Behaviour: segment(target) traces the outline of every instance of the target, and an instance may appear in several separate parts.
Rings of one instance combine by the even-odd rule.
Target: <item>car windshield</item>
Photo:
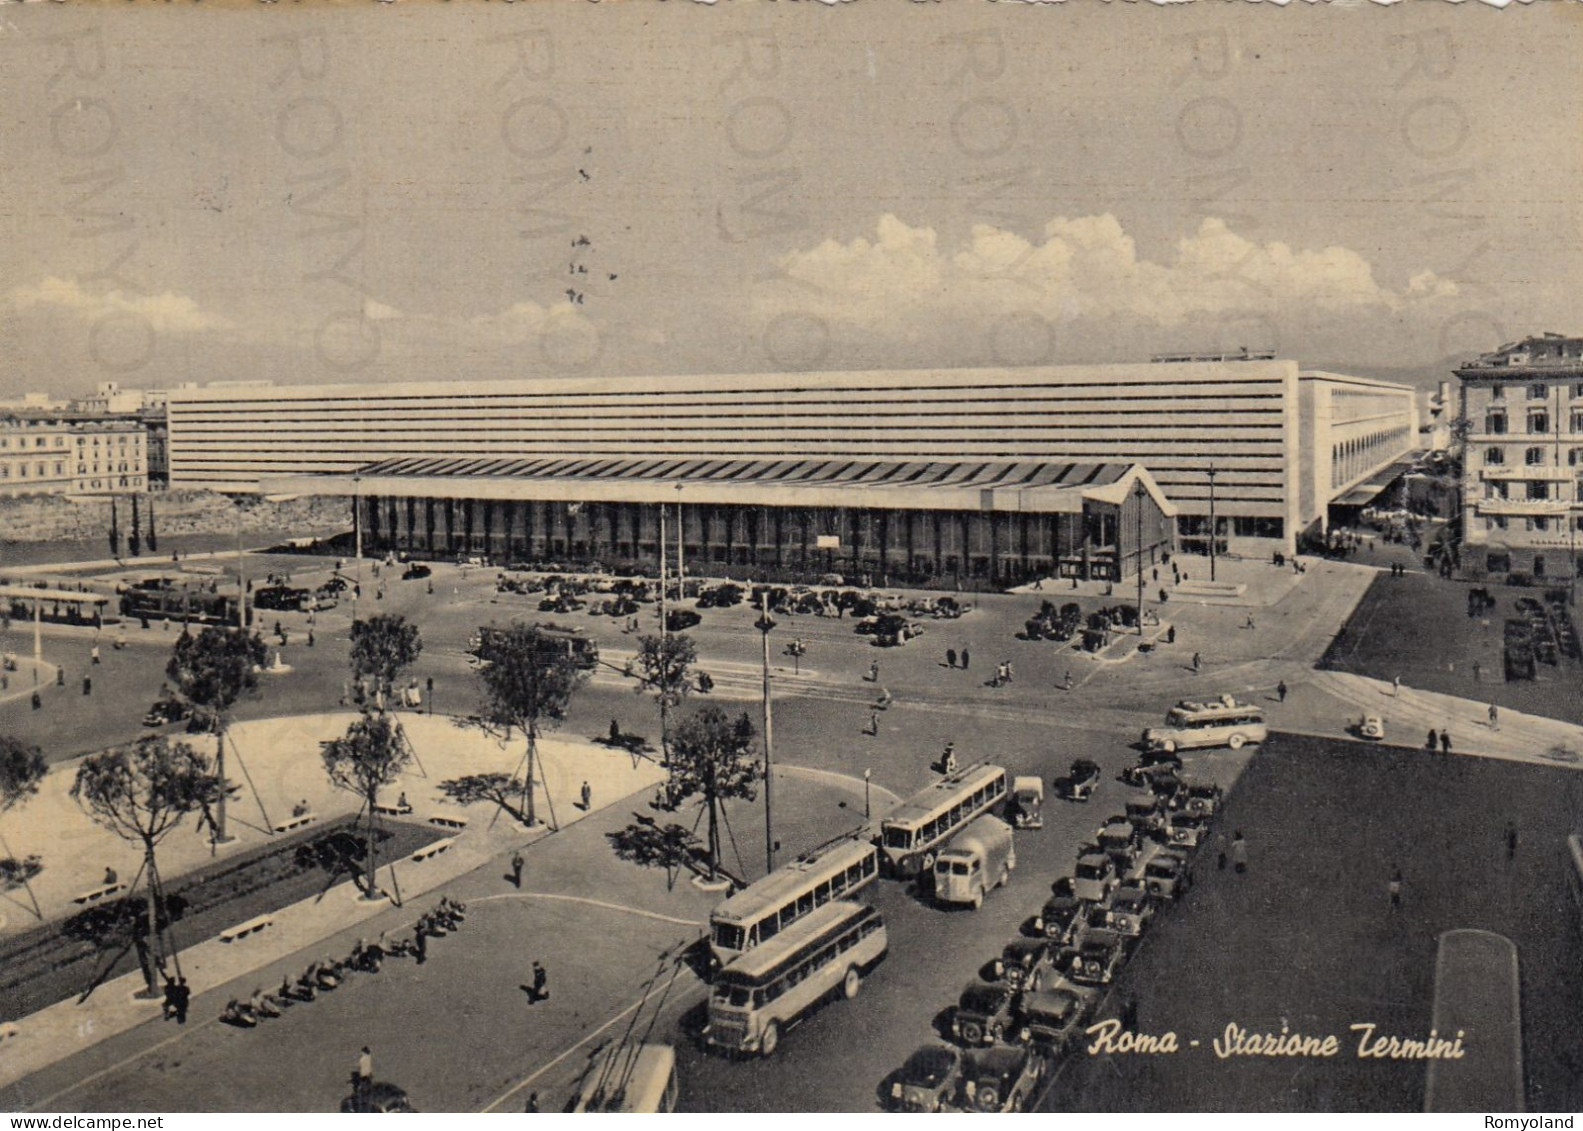
[[[1157,860],[1149,863],[1146,868],[1146,874],[1153,877],[1164,878],[1174,878],[1176,874],[1176,868],[1172,862]]]
[[[738,924],[716,923],[714,927],[714,944],[722,949],[737,950],[742,949],[745,939],[745,933],[743,928]]]
[[[1102,880],[1108,876],[1108,863],[1097,858],[1086,858],[1079,861],[1076,867],[1076,876],[1080,879]]]
[[[935,1088],[952,1073],[958,1063],[959,1055],[954,1049],[941,1046],[933,1046],[916,1050],[904,1064],[901,1075],[905,1082]]]
[[[961,996],[959,1004],[963,1010],[988,1015],[996,1013],[1006,999],[1008,991],[1004,986],[986,984],[977,984],[966,989]]]
[[[884,843],[886,847],[900,849],[910,848],[912,843],[912,831],[904,827],[894,826],[886,826],[884,830]]]
[[[714,1000],[735,1007],[742,1008],[748,1006],[752,994],[748,987],[723,982],[717,984],[713,990]]]
[[[1068,995],[1062,993],[1036,994],[1027,1000],[1024,1009],[1030,1017],[1050,1022],[1061,1022],[1067,1019],[1073,1011],[1075,1000]]]

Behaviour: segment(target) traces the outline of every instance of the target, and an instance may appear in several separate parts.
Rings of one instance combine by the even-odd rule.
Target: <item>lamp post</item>
[[[1144,505],[1149,495],[1140,476],[1135,482],[1133,493],[1136,505],[1136,531],[1137,537],[1135,550],[1136,558],[1138,599],[1137,609],[1138,631],[1141,638],[1144,633],[1143,613],[1144,607],[1143,538],[1143,519]]]
[[[1218,537],[1215,506],[1215,483],[1218,472],[1212,463],[1207,470],[1209,486],[1209,544],[1210,578],[1212,582],[1216,580],[1216,562]]]
[[[863,776],[865,788],[865,820],[869,819],[871,815],[870,793],[871,787],[871,769],[866,768]]]
[[[360,489],[361,483],[361,475],[359,471],[353,475],[354,493],[354,581],[352,607],[352,624],[358,623],[358,602],[360,594],[362,546],[361,503]]]
[[[764,777],[766,874],[774,871],[775,845],[773,834],[772,809],[772,766],[773,724],[770,687],[769,634],[774,625],[769,615],[769,590],[767,586],[761,591],[761,614],[757,626],[761,630],[762,646],[762,702],[764,733]]]
[[[240,496],[235,501],[234,515],[236,522],[236,555],[238,579],[238,599],[237,612],[239,633],[245,634],[247,630],[247,586],[242,534],[242,520],[243,506]]]

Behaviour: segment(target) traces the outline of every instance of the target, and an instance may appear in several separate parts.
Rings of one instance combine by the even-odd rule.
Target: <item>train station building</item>
[[[1222,550],[1267,556],[1327,522],[1329,504],[1410,451],[1418,434],[1413,390],[1389,382],[1302,370],[1295,361],[1245,355],[1116,365],[303,386],[199,387],[171,391],[169,404],[171,485],[250,493],[356,496],[366,533],[377,545],[419,554],[489,554],[493,559],[644,564],[658,554],[658,504],[680,505],[685,556],[757,576],[839,573],[929,584],[981,578],[1003,584],[1045,574],[1121,578],[1173,547],[1206,549],[1211,510]]]

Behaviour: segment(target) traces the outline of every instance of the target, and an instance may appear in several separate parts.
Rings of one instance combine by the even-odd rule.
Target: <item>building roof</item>
[[[1555,376],[1558,371],[1573,373],[1583,372],[1583,337],[1547,333],[1515,342],[1507,343],[1458,367],[1455,371],[1459,377],[1493,377]]]
[[[810,506],[1079,513],[1085,500],[1119,504],[1139,480],[1165,514],[1176,512],[1144,468],[1137,464],[1009,461],[903,462],[839,459],[738,459],[402,457],[368,464],[355,475],[306,475],[267,480],[260,486],[269,494],[351,493],[349,486],[364,493],[476,498]]]

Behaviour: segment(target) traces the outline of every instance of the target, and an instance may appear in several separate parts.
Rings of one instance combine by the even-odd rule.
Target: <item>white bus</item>
[[[678,1091],[674,1050],[670,1045],[650,1044],[618,1044],[602,1054],[590,1070],[574,1108],[574,1112],[670,1113],[675,1111]]]
[[[731,896],[712,910],[710,940],[713,956],[723,965],[782,932],[798,920],[835,899],[848,899],[875,880],[878,870],[878,852],[874,844],[853,833],[818,847]]]
[[[889,945],[881,914],[871,906],[836,900],[809,914],[774,939],[742,955],[718,973],[711,991],[705,1040],[711,1045],[733,1052],[756,1052],[767,1058],[775,1052],[782,1033],[831,994],[850,999],[856,996],[867,973],[885,956]]]
[[[881,823],[880,842],[886,868],[893,876],[908,877],[922,873],[931,874],[940,847],[974,819],[1006,798],[1008,790],[1006,769],[998,766],[979,762],[937,781],[890,812]]]
[[[1146,750],[1173,753],[1183,749],[1226,746],[1235,750],[1247,743],[1262,743],[1268,738],[1268,732],[1263,711],[1256,706],[1237,703],[1230,694],[1207,702],[1181,701],[1168,712],[1164,726],[1145,728],[1142,737]]]

